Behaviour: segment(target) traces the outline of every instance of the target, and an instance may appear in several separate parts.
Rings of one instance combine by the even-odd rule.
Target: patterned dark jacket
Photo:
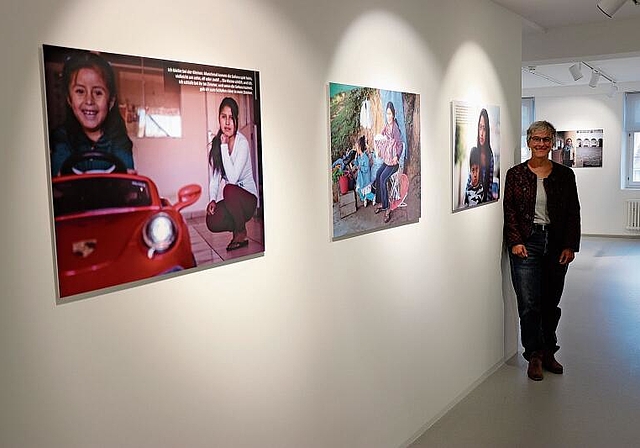
[[[550,220],[549,242],[553,249],[559,252],[567,248],[571,249],[575,252],[579,251],[581,230],[580,217],[580,207],[573,170],[560,164],[554,162],[550,175],[543,182],[547,197],[547,208]],[[504,236],[509,249],[515,245],[524,243],[532,233],[535,208],[537,176],[528,167],[526,161],[509,169],[506,176],[504,194]]]

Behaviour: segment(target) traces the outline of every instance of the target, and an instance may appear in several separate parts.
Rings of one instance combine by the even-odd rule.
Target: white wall
[[[0,5],[3,68],[0,169],[2,221],[0,287],[0,446],[23,447],[151,446],[228,447],[390,447],[404,445],[516,349],[512,299],[502,299],[502,201],[455,215],[451,214],[450,100],[485,102],[501,106],[503,173],[512,163],[520,132],[520,21],[516,16],[485,0],[338,1],[254,0],[177,2],[161,0],[152,3],[123,1],[28,0]],[[56,306],[40,52],[43,43],[207,64],[256,69],[261,73],[264,163],[266,254],[257,258]],[[331,81],[420,93],[422,145],[422,219],[418,223],[331,243],[326,84]]]
[[[525,64],[543,61],[566,60],[580,60],[584,58],[601,59],[613,55],[637,55],[640,50],[637,39],[640,20],[636,19],[606,21],[585,25],[570,26],[549,30],[543,33],[532,32],[523,36],[522,59]],[[587,7],[592,7],[590,3]]]

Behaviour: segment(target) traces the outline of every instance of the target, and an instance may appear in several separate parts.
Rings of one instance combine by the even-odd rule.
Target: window
[[[527,97],[522,99],[521,128],[521,162],[526,161],[529,157],[529,151],[526,140],[526,136],[527,130],[531,123],[535,121],[534,97]]]
[[[626,156],[626,187],[631,188],[640,188],[640,92],[630,92],[625,94],[625,112],[624,129],[627,136]]]
[[[629,151],[631,162],[630,160],[631,170],[630,177],[628,186],[635,186],[640,187],[640,132],[629,133],[629,143],[628,141],[629,148],[633,149]]]
[[[136,61],[119,61],[120,63],[113,65],[118,77],[120,109],[127,126],[128,134],[139,138],[150,137],[167,137],[180,138],[182,134],[182,128],[180,108],[180,86],[170,78],[165,76],[165,66],[155,63],[159,66],[150,65],[156,61],[145,59],[135,64]]]

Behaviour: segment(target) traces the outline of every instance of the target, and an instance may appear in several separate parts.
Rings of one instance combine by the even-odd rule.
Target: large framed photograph
[[[603,129],[582,129],[584,130],[558,131],[556,135],[556,140],[551,154],[552,160],[563,165],[574,168],[599,167],[603,167]]]
[[[329,173],[332,187],[333,240],[418,221],[421,213],[420,192],[421,163],[420,158],[420,98],[417,94],[334,83],[329,83],[330,155]]]
[[[476,105],[458,101],[452,101],[452,159],[453,171],[452,175],[453,207],[454,212],[460,211],[497,201],[500,194],[500,110],[498,106],[484,105]]]
[[[43,45],[50,174],[58,293],[58,303],[94,294],[98,291],[160,279],[264,252],[264,204],[262,190],[262,159],[259,75],[257,71],[172,61],[95,51]]]

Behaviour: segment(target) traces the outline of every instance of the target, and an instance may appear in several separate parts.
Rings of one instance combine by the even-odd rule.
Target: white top
[[[258,197],[256,185],[253,176],[253,172],[250,154],[250,148],[247,140],[241,132],[237,132],[235,138],[233,150],[230,156],[229,151],[228,144],[221,144],[221,152],[223,164],[225,172],[225,178],[223,179],[220,171],[211,173],[209,185],[209,199],[218,202],[223,199],[223,192],[225,184],[233,184],[241,187],[255,196]]]
[[[545,225],[550,223],[550,219],[548,215],[547,206],[547,200],[546,191],[543,184],[544,178],[538,178],[537,181],[536,200],[535,207],[534,224],[540,224]]]

